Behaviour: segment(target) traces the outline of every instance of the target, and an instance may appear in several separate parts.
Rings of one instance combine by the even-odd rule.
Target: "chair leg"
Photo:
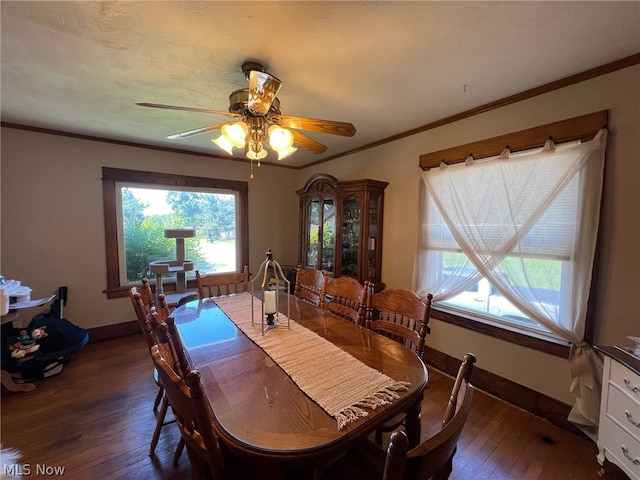
[[[153,409],[154,413],[157,413],[159,405],[163,398],[164,394],[164,388],[160,385],[159,384],[159,389],[155,399]]]
[[[379,428],[375,433],[375,437],[374,439],[376,444],[380,446],[382,446],[383,441],[382,432]]]
[[[185,445],[183,438],[181,436],[178,444],[175,451],[173,461],[173,467],[177,467]]]
[[[453,458],[455,451],[449,458],[439,471],[434,474],[433,480],[448,480],[452,472],[453,468],[452,461],[453,463]]]
[[[157,419],[156,426],[152,439],[150,449],[149,456],[153,456],[159,439],[161,429],[164,424],[164,419],[166,415],[169,406],[169,402],[166,396],[163,396],[162,403]]]
[[[196,453],[192,451],[188,446],[187,449],[187,453],[190,461],[192,477],[196,480],[200,480],[200,479],[204,478],[204,474],[200,459]]]

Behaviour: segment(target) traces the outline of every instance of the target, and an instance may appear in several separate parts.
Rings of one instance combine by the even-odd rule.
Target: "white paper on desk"
[[[44,305],[52,301],[56,296],[55,294],[49,297],[40,299],[21,302],[12,303],[8,306],[10,310],[18,309],[22,309],[36,307]]]

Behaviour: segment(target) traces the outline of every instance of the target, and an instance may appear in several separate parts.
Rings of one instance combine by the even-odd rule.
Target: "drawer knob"
[[[630,391],[634,393],[639,393],[640,391],[640,387],[638,386],[631,386],[631,382],[629,378],[624,378],[624,384],[626,388]]]
[[[628,421],[628,422],[637,427],[640,427],[640,422],[636,421],[634,421],[632,413],[627,410],[625,410],[625,415]]]
[[[621,447],[623,453],[625,457],[635,465],[640,465],[640,458],[636,457],[635,459],[629,455],[629,452],[627,447],[623,445]]]

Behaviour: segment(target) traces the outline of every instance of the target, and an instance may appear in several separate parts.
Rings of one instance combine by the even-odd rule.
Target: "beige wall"
[[[318,171],[328,173],[342,180],[366,177],[389,182],[385,195],[382,280],[390,287],[411,288],[414,256],[417,238],[417,202],[420,171],[418,167],[419,155],[601,110],[609,110],[609,129],[602,225],[601,266],[598,272],[596,344],[629,344],[626,335],[640,336],[640,316],[635,300],[640,294],[640,216],[638,212],[640,205],[640,66],[636,66],[415,135],[401,140],[307,169],[301,173],[299,183]],[[566,360],[521,347],[432,319],[432,331],[427,340],[430,346],[460,359],[468,350],[477,354],[479,367],[570,404],[574,401],[568,392],[569,372]]]
[[[315,172],[329,173],[341,180],[368,178],[389,181],[385,196],[382,280],[390,287],[410,288],[417,234],[418,155],[604,109],[610,110],[610,130],[606,169],[601,267],[598,273],[596,343],[609,344],[624,343],[627,335],[640,335],[640,323],[635,301],[640,292],[640,261],[636,251],[640,242],[639,208],[640,200],[640,66],[636,66],[394,142],[300,171],[262,166],[250,186],[250,208],[251,270],[255,272],[267,247],[272,247],[283,265],[297,262],[297,197],[294,192]],[[68,318],[86,328],[134,320],[128,299],[107,300],[102,291],[106,286],[101,179],[101,166],[106,166],[242,180],[248,178],[247,164],[60,137],[3,128],[1,165],[2,235],[0,272],[8,278],[18,278],[34,288],[35,296],[48,294],[61,284],[69,285]],[[428,339],[429,346],[459,358],[469,350],[478,355],[478,366],[570,404],[568,364],[565,360],[432,320],[432,333]]]
[[[129,298],[108,300],[102,292],[106,287],[105,247],[101,173],[103,166],[249,181],[250,271],[256,272],[268,247],[273,249],[279,262],[283,264],[297,264],[297,232],[298,198],[295,192],[298,171],[264,166],[255,169],[255,179],[249,180],[249,162],[226,161],[207,157],[178,154],[11,129],[3,128],[1,158],[1,258],[0,271],[5,277],[18,279],[33,289],[32,298],[48,296],[60,285],[69,286],[69,300],[65,316],[85,329],[135,320]],[[21,316],[27,320],[39,310],[29,310]]]

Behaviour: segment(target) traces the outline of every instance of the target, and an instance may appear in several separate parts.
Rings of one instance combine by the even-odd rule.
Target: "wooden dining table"
[[[395,380],[409,382],[408,390],[397,392],[400,397],[388,405],[381,406],[339,429],[336,420],[301,390],[287,374],[255,343],[244,334],[212,299],[194,300],[179,307],[172,313],[192,368],[198,370],[213,412],[215,425],[220,440],[238,455],[254,465],[257,479],[280,479],[293,469],[296,478],[312,477],[314,470],[341,454],[356,442],[366,437],[387,421],[401,413],[406,413],[406,431],[412,447],[420,442],[420,407],[428,377],[427,368],[415,353],[397,342],[303,302],[284,292],[279,292],[279,308],[285,315],[288,295],[291,320],[309,329],[365,364]],[[317,358],[318,362],[325,364],[327,371],[331,371],[331,358]]]

